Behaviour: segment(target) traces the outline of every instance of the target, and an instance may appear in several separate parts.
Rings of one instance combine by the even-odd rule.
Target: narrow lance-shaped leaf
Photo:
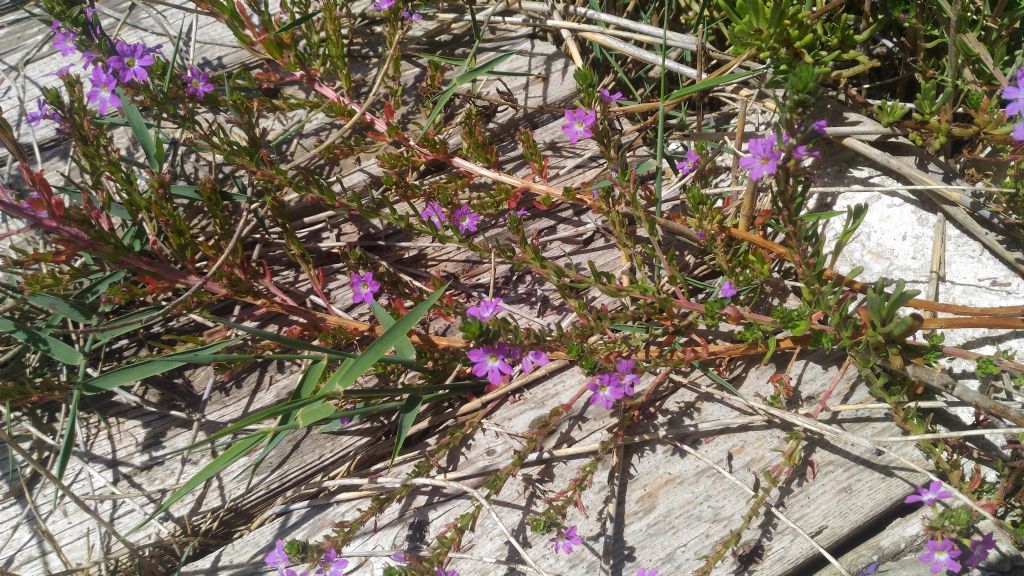
[[[218,351],[238,342],[237,338],[181,352],[171,354],[125,366],[102,374],[82,384],[82,389],[85,394],[94,394],[106,391],[175,369],[191,363],[195,355],[207,354]]]
[[[395,446],[393,450],[391,461],[392,465],[400,452],[406,438],[418,415],[423,404],[423,397],[418,395],[413,395],[408,397],[403,405],[399,415]]]
[[[416,360],[416,354],[415,348],[407,336],[403,336],[396,344],[395,351],[398,357],[408,360]],[[386,329],[390,328],[394,325],[395,321],[385,309],[377,302],[373,301],[371,307],[374,314],[380,324]]]
[[[166,498],[155,511],[141,523],[126,534],[130,535],[167,510],[175,503],[190,492],[210,479],[219,474],[254,448],[264,439],[266,433],[258,432],[240,439],[194,475]]]
[[[79,351],[65,343],[53,337],[17,323],[5,318],[0,318],[0,332],[6,333],[13,338],[24,343],[37,351],[68,365],[77,365],[85,360]]]

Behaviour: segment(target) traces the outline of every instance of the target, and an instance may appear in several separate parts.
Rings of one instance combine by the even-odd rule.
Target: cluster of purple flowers
[[[538,350],[532,350],[522,355],[520,348],[501,343],[486,345],[471,349],[467,353],[468,358],[473,364],[472,373],[476,376],[481,378],[486,376],[490,385],[496,387],[506,383],[514,371],[514,364],[519,363],[522,373],[528,374],[538,367],[548,364],[549,359],[544,351]]]
[[[961,562],[957,560],[962,556],[963,550],[950,538],[928,539],[925,551],[918,555],[918,559],[922,562],[929,565],[931,573],[938,573],[944,570],[959,572],[962,568]],[[926,485],[918,486],[915,493],[907,496],[903,502],[910,504],[919,503],[926,505],[935,505],[940,501],[953,497],[952,493],[944,488],[942,483],[936,480]],[[990,532],[977,539],[971,539],[967,544],[968,557],[962,563],[971,568],[977,568],[982,561],[986,559],[995,546],[994,534]]]
[[[457,207],[451,214],[450,219],[461,234],[477,232],[481,216],[473,211],[468,204]],[[430,201],[422,211],[420,215],[423,221],[432,224],[436,229],[440,231],[449,218],[445,213],[443,206],[434,201]]]
[[[566,554],[571,554],[575,546],[581,545],[583,541],[582,537],[578,533],[578,529],[575,524],[564,529],[559,529],[554,537],[548,540],[554,544],[554,549],[556,553],[562,552]]]
[[[1008,118],[1012,120],[1014,116],[1019,116],[1018,122],[1010,135],[1017,141],[1024,142],[1024,67],[1016,72],[1016,86],[1012,85],[1005,88],[1003,92],[1003,98],[1009,102],[1005,108],[1005,112]]]
[[[267,554],[264,559],[265,563],[269,566],[277,569],[278,576],[344,576],[344,570],[349,564],[347,560],[338,557],[337,552],[332,548],[327,548],[321,558],[316,562],[314,571],[297,571],[288,567],[293,562],[285,550],[285,540],[277,540],[273,551]]]
[[[594,378],[588,383],[588,387],[593,393],[590,399],[590,403],[610,410],[613,406],[615,401],[631,396],[635,393],[634,387],[640,383],[640,376],[635,373],[636,361],[629,359],[619,359],[615,365],[615,372],[600,374]]]
[[[37,125],[43,120],[60,121],[61,119],[60,114],[56,111],[49,107],[43,98],[39,97],[36,101],[38,110],[33,112],[31,111],[27,113],[26,118],[28,123],[33,126]]]
[[[676,169],[679,170],[680,176],[685,176],[692,172],[697,168],[698,164],[701,159],[701,155],[697,153],[695,149],[689,149],[687,152],[684,160],[675,162]]]
[[[752,139],[747,144],[748,155],[739,160],[739,166],[748,171],[751,179],[757,181],[775,174],[786,152],[798,161],[820,157],[820,152],[810,150],[807,144],[794,144],[794,139],[786,134],[772,134],[765,137]],[[820,136],[826,135],[827,120],[819,120],[812,123],[810,130]]]

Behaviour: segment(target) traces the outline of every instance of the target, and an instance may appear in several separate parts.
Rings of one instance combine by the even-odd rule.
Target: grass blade
[[[215,352],[238,342],[237,338],[224,341],[178,353],[174,353],[119,368],[102,374],[83,383],[82,388],[83,392],[88,395],[103,392],[178,368],[193,362],[194,355]]]
[[[425,300],[416,306],[389,328],[349,365],[348,369],[339,375],[335,383],[338,389],[345,389],[379,360],[391,349],[395,347],[400,338],[405,338],[408,333],[427,313],[443,294],[449,284],[445,285],[434,292]]]
[[[65,364],[77,365],[84,362],[84,358],[79,351],[63,342],[46,334],[39,332],[5,318],[0,318],[0,332],[4,332],[13,338],[26,344],[32,348]]]
[[[175,503],[196,488],[217,475],[248,453],[263,440],[264,433],[258,432],[251,435],[244,437],[233,444],[216,458],[205,466],[166,498],[155,511],[145,520],[125,535],[130,535],[167,510]]]
[[[156,144],[144,121],[138,108],[127,100],[127,98],[120,89],[118,89],[119,97],[122,103],[122,109],[129,124],[135,136],[146,155],[151,169],[155,171],[159,171],[161,167],[161,163],[158,158]]]
[[[61,480],[65,472],[70,459],[76,437],[76,429],[77,415],[81,392],[79,389],[75,389],[73,394],[66,421],[66,429],[61,444],[56,467],[55,475],[58,480]],[[55,491],[54,498],[54,505],[55,503],[60,491]]]
[[[416,360],[416,354],[415,348],[408,337],[404,336],[396,343],[395,350],[398,357],[408,360]],[[386,329],[390,328],[394,325],[395,321],[385,309],[377,302],[373,300],[371,308],[375,316],[382,326]]]
[[[402,407],[399,415],[398,426],[396,437],[396,441],[391,460],[392,465],[400,452],[408,433],[415,421],[423,404],[424,398],[419,395],[412,395],[407,398]]]

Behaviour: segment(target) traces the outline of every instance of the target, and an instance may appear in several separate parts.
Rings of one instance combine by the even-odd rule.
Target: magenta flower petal
[[[380,290],[380,284],[374,280],[372,272],[367,272],[363,274],[357,273],[351,274],[350,278],[352,294],[352,299],[354,304],[362,303],[371,304],[374,300],[374,294]]]
[[[955,560],[963,553],[960,549],[954,545],[953,541],[948,539],[942,540],[930,540],[926,543],[926,551],[920,554],[917,558],[922,562],[930,565],[930,571],[936,575],[944,570],[949,570],[956,572],[961,571],[961,564]]]
[[[589,138],[593,136],[591,128],[596,120],[596,112],[580,107],[574,110],[566,109],[564,112],[565,122],[562,127],[563,132],[565,133],[570,143],[576,144],[580,139]]]
[[[778,163],[782,157],[782,153],[777,147],[777,138],[773,135],[762,138],[753,139],[748,142],[748,151],[749,155],[740,159],[739,166],[749,172],[752,180],[757,181],[767,176],[773,175],[777,171]]]
[[[479,304],[467,309],[467,315],[483,322],[488,322],[500,311],[503,301],[501,298],[486,298],[481,300]]]
[[[733,297],[737,295],[738,291],[734,284],[730,280],[726,280],[720,288],[719,291],[719,295],[723,298],[728,299]]]

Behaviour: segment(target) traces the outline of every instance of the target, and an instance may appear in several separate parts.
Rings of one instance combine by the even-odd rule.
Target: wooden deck
[[[756,490],[763,470],[777,462],[791,428],[766,421],[736,401],[710,394],[705,377],[681,370],[657,390],[659,410],[629,432],[636,437],[615,458],[602,461],[593,487],[570,517],[584,537],[584,546],[571,556],[556,555],[545,537],[530,534],[525,517],[544,506],[542,486],[563,488],[606,436],[613,416],[593,406],[573,412],[544,443],[547,451],[506,486],[494,507],[502,523],[550,575],[602,574],[602,559],[614,576],[635,574],[639,566],[656,568],[661,575],[693,573],[713,546],[734,529],[751,502],[749,494],[731,482],[729,476]],[[217,451],[174,453],[243,415],[288,397],[304,366],[280,361],[225,380],[206,367],[146,381],[132,391],[152,404],[144,407],[116,395],[97,398],[82,415],[79,445],[63,482],[89,506],[91,515],[44,480],[26,483],[39,507],[30,507],[21,483],[6,475],[0,510],[0,570],[21,575],[96,573],[105,559],[125,556],[126,548],[96,521],[96,514],[124,534],[154,510],[168,491],[214,458]],[[198,553],[183,558],[183,576],[265,574],[262,558],[279,538],[319,539],[367,502],[330,483],[332,479],[373,474],[401,477],[411,468],[407,460],[388,470],[391,423],[369,419],[332,433],[311,432],[291,438],[275,450],[248,487],[243,461],[173,507],[170,513],[128,537],[137,547],[183,548],[188,536],[214,524],[222,542],[206,541]],[[844,563],[852,575],[872,562],[871,551],[854,548],[907,511],[901,500],[925,478],[889,457],[861,447],[817,439],[804,450],[804,463],[767,500],[817,543],[834,552],[855,549]],[[504,69],[533,72],[534,76],[502,79],[524,108],[504,108],[488,127],[500,150],[514,151],[514,126],[528,122],[551,159],[552,185],[574,185],[590,180],[601,164],[593,147],[564,148],[560,115],[537,107],[562,108],[574,99],[573,64],[546,41],[519,39],[487,50],[515,48],[519,55]],[[508,462],[533,421],[586,385],[587,378],[576,368],[558,363],[529,378],[532,383],[488,413],[483,427],[447,465],[441,477],[477,488],[489,472]],[[419,549],[472,503],[465,493],[436,488],[420,490],[365,529],[346,552],[353,555],[354,574],[380,574],[392,551]],[[457,280],[452,289],[466,297],[487,293],[491,264],[456,246],[398,250],[386,243],[411,240],[388,230],[367,230],[331,213],[318,237],[321,242],[380,242],[366,249],[387,269],[420,282],[434,274]],[[48,44],[46,26],[16,8],[0,15],[0,65],[10,79],[0,81],[0,108],[27,145],[33,137],[19,112],[19,102],[34,102],[40,85],[57,84],[48,74],[62,63]],[[756,519],[742,537],[745,555],[728,558],[713,574],[799,575],[822,569],[827,564],[807,539],[770,514]],[[544,243],[546,253],[564,263],[619,273],[622,258],[595,216],[565,205],[550,211],[531,210],[528,233],[562,239]],[[160,5],[119,0],[101,3],[108,27],[131,11],[121,32],[127,39],[168,44],[164,32],[192,22],[192,14]],[[485,514],[453,565],[463,575],[518,573],[494,562],[523,563],[491,518]],[[811,408],[837,375],[842,358],[804,354],[791,367],[800,406]],[[253,63],[251,54],[229,47],[231,35],[206,17],[198,17],[196,60],[225,69]],[[900,436],[884,409],[825,412],[820,421],[866,437]],[[777,354],[768,365],[733,361],[723,372],[747,398],[772,392],[767,378],[785,368],[791,357]],[[19,443],[46,463],[57,449],[42,438],[55,438],[59,415],[14,432]],[[50,127],[33,132],[48,175],[64,171],[66,151]],[[572,318],[558,305],[539,309],[536,300],[509,303],[531,322],[570,324]],[[871,401],[864,384],[851,369],[839,382],[831,404],[855,404]],[[365,307],[352,307],[346,279],[335,277],[325,291],[339,311],[366,319]],[[371,161],[359,170],[337,167],[348,189],[373,186],[381,173]],[[539,282],[499,265],[494,275],[499,290]],[[454,421],[459,403],[420,416],[434,431]],[[309,147],[333,128],[332,123],[312,123],[307,129]],[[925,466],[913,443],[892,443],[898,454]],[[405,444],[411,455],[429,445],[434,436],[420,433]],[[309,294],[308,283],[299,276],[281,285],[291,294]],[[525,177],[530,171],[520,155],[503,169]],[[372,447],[381,455],[375,460],[352,460]],[[406,62],[404,79],[413,84],[419,71]],[[282,318],[260,318],[262,328],[284,325]],[[616,301],[593,293],[587,297],[595,306]],[[727,474],[678,447],[691,447]],[[296,211],[296,219],[317,215],[315,207]],[[484,82],[480,93],[495,95],[495,83]],[[869,180],[880,175],[868,168],[857,175]],[[8,469],[7,450],[2,450],[0,469]],[[973,251],[972,240],[964,238],[959,248]],[[24,8],[41,15],[39,6],[30,2]],[[850,252],[862,254],[871,247],[857,246]]]

